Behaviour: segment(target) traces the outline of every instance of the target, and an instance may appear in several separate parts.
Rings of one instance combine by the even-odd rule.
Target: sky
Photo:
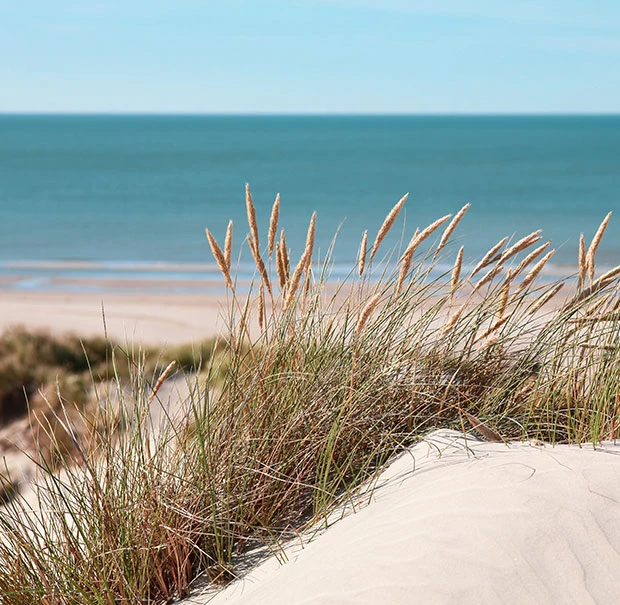
[[[503,0],[219,0],[0,0],[0,112],[213,113],[620,113],[620,0]]]

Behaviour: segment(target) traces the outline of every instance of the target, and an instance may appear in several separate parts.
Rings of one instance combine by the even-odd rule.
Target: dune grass
[[[0,512],[0,594],[6,603],[165,603],[187,595],[199,575],[218,585],[235,578],[237,556],[260,543],[277,550],[277,543],[329,514],[394,455],[436,427],[475,430],[488,440],[534,439],[554,443],[585,443],[617,438],[620,425],[619,267],[597,277],[594,260],[608,217],[588,250],[581,246],[579,275],[551,283],[539,279],[553,252],[537,231],[512,243],[505,237],[473,268],[463,267],[463,249],[455,251],[450,241],[469,207],[418,229],[400,251],[382,252],[382,240],[398,219],[405,197],[392,209],[373,240],[365,232],[351,277],[340,285],[329,282],[330,254],[317,266],[314,245],[315,215],[310,218],[306,246],[297,264],[291,258],[283,229],[278,237],[279,198],[274,206],[266,244],[262,249],[249,187],[246,196],[250,234],[246,241],[257,267],[257,281],[248,293],[238,293],[231,258],[233,231],[230,224],[223,250],[208,230],[208,241],[229,289],[229,322],[214,355],[209,355],[200,378],[190,384],[191,397],[183,414],[153,425],[149,411],[170,368],[148,381],[144,357],[137,355],[128,366],[132,393],[118,387],[119,409],[100,406],[85,449],[76,438],[73,460],[60,456],[60,470],[41,464],[36,503],[17,498]],[[440,276],[435,267],[453,258],[453,270]],[[73,432],[61,409],[56,416]]]

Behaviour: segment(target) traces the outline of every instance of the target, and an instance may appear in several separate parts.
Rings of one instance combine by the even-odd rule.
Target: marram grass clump
[[[554,252],[538,230],[510,244],[508,236],[500,240],[470,272],[463,267],[464,248],[454,251],[450,242],[469,206],[418,229],[401,253],[384,252],[381,245],[407,200],[405,195],[390,212],[374,239],[364,232],[351,278],[339,285],[329,281],[330,256],[317,266],[314,245],[317,216],[310,217],[305,249],[295,263],[279,223],[280,199],[276,197],[265,244],[261,247],[253,198],[246,188],[249,235],[242,235],[256,264],[256,284],[239,289],[232,264],[233,224],[228,226],[223,250],[209,230],[208,241],[228,287],[229,327],[221,339],[222,354],[212,357],[206,369],[206,384],[190,384],[191,397],[183,415],[153,426],[150,412],[168,370],[155,383],[146,381],[143,365],[132,365],[134,391],[122,399],[128,421],[92,433],[96,445],[83,452],[80,466],[65,465],[60,473],[42,467],[36,506],[18,499],[0,513],[0,593],[6,603],[165,603],[188,594],[199,575],[218,585],[236,577],[238,555],[262,543],[277,551],[277,542],[324,518],[344,499],[354,502],[354,490],[399,451],[439,426],[475,431],[491,440],[534,439],[550,442],[585,443],[617,438],[620,427],[619,266],[597,277],[594,258],[609,218],[605,219],[588,249],[581,238],[579,274],[550,284],[539,279]],[[454,268],[437,279],[434,268],[450,259]]]

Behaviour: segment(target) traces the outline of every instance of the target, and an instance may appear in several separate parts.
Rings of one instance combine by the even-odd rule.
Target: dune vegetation
[[[578,257],[579,273],[558,281],[544,279],[544,268],[555,252],[539,231],[511,241],[505,236],[474,266],[463,265],[464,249],[451,242],[461,220],[467,219],[468,206],[415,231],[399,250],[383,250],[385,236],[399,218],[406,196],[395,205],[373,239],[363,233],[356,266],[341,284],[330,280],[330,253],[318,264],[314,247],[316,216],[311,217],[301,258],[291,260],[284,230],[278,224],[280,200],[276,197],[266,238],[260,237],[250,188],[245,191],[250,234],[242,237],[256,264],[256,281],[249,290],[238,286],[232,261],[233,227],[231,222],[222,246],[208,229],[207,239],[228,287],[228,329],[204,356],[200,373],[187,378],[190,396],[182,413],[152,422],[150,411],[173,367],[168,353],[154,366],[143,351],[132,355],[117,346],[106,350],[112,369],[105,391],[116,390],[116,397],[100,397],[86,437],[78,437],[63,399],[52,415],[72,441],[71,453],[49,432],[51,447],[57,444],[55,463],[41,457],[34,501],[17,496],[0,511],[0,593],[5,603],[64,605],[70,603],[166,603],[188,595],[197,577],[222,585],[238,575],[240,555],[261,544],[277,551],[278,543],[326,517],[342,501],[354,501],[354,489],[369,479],[393,456],[439,426],[476,432],[491,441],[536,440],[553,443],[594,443],[617,438],[620,427],[620,266],[599,275],[596,270],[596,252],[610,217],[606,217],[589,246],[582,237]],[[454,268],[442,275],[436,268],[449,262]]]

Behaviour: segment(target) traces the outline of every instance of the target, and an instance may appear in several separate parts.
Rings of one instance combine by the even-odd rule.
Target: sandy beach
[[[66,292],[2,291],[0,295],[0,332],[13,325],[22,325],[29,328],[44,329],[57,333],[71,332],[83,336],[104,336],[104,324],[102,308],[105,312],[105,328],[109,337],[121,343],[132,342],[161,346],[195,342],[215,335],[224,325],[223,312],[226,295],[212,295],[201,293],[168,294],[156,292],[144,292],[128,293],[108,292],[94,293],[86,292],[70,293]]]

